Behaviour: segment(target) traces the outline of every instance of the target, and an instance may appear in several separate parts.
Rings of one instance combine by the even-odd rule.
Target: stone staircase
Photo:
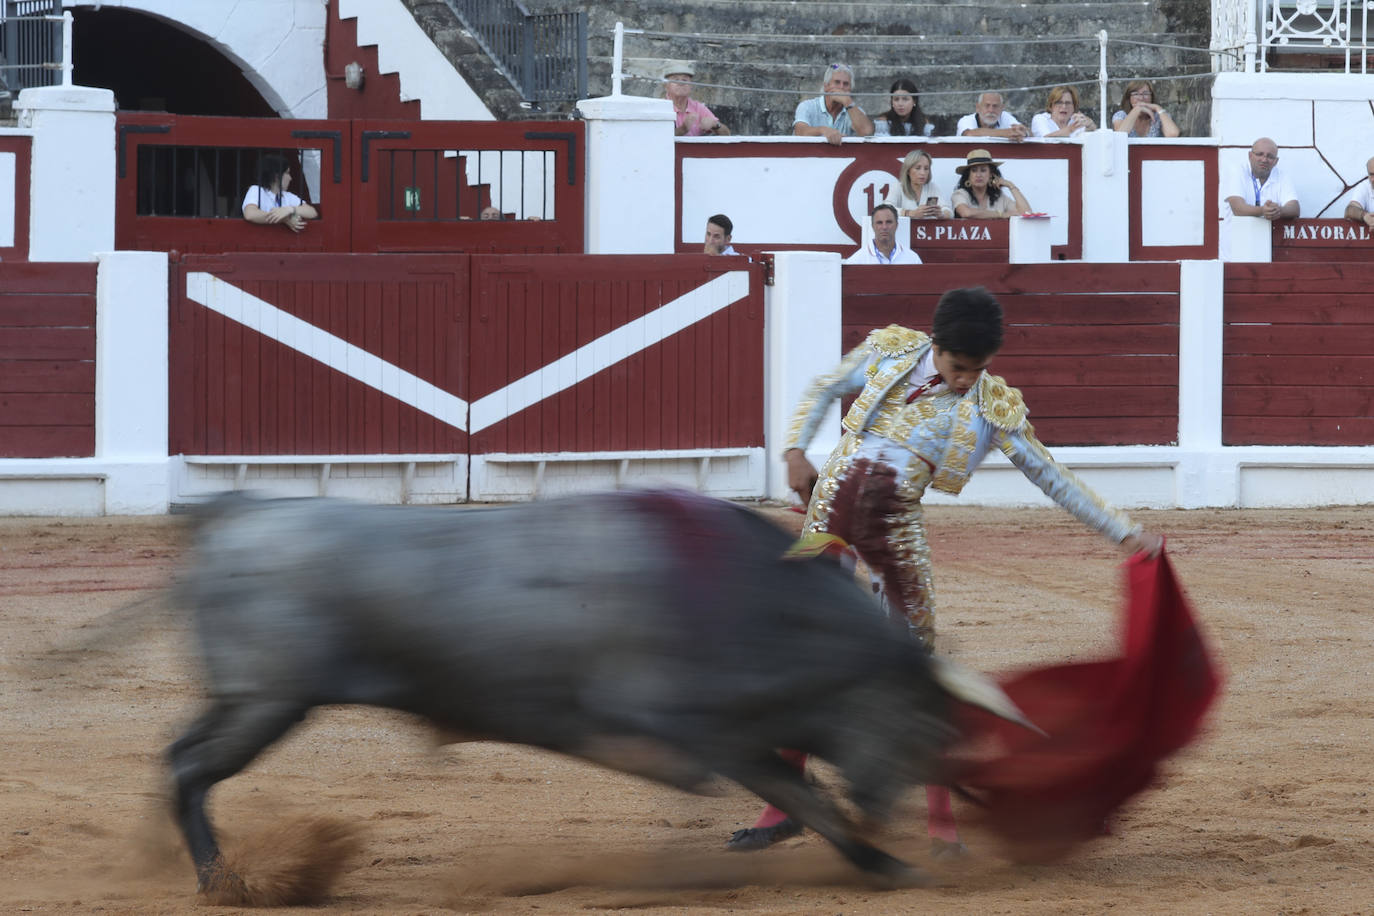
[[[923,107],[941,135],[951,133],[958,118],[972,111],[976,94],[985,89],[1003,90],[1009,110],[1025,122],[1044,107],[1045,88],[1059,83],[1075,83],[1089,113],[1100,121],[1098,30],[1108,30],[1109,117],[1126,80],[1139,77],[1157,78],[1156,90],[1186,135],[1206,135],[1210,117],[1210,58],[1204,53],[1180,51],[1175,47],[1206,48],[1209,37],[1209,0],[1075,2],[1068,0],[986,0],[980,2],[916,3],[798,0],[522,0],[531,11],[582,8],[589,13],[590,95],[609,95],[614,22],[645,32],[625,36],[625,93],[658,97],[663,62],[680,59],[696,62],[696,94],[738,135],[781,135],[790,133],[794,108],[801,99],[818,93],[823,69],[832,60],[853,65],[860,103],[872,114],[887,108],[886,90],[895,78],[910,77],[920,86]]]

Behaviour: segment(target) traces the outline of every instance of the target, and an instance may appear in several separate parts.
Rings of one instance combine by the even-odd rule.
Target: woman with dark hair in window
[[[282,225],[294,232],[300,232],[305,228],[307,220],[319,219],[319,213],[313,206],[288,190],[292,177],[289,166],[284,158],[278,155],[267,155],[260,160],[258,183],[247,190],[242,205],[243,218],[249,222],[261,225]]]
[[[933,125],[928,120],[921,109],[917,87],[912,80],[903,78],[895,81],[890,88],[890,109],[874,118],[874,136],[930,136],[933,132]]]

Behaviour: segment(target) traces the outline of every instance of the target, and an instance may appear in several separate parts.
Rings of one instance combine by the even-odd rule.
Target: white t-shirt
[[[251,186],[246,193],[240,208],[245,211],[250,204],[256,206],[265,213],[269,213],[278,206],[285,206],[292,207],[301,205],[303,202],[301,198],[289,191],[283,191],[279,196],[270,190],[261,186]]]
[[[955,136],[962,136],[966,130],[972,130],[981,127],[976,112],[961,118],[956,127]],[[1003,129],[1018,125],[1022,123],[1008,112],[1003,110],[996,125],[996,129]]]
[[[907,196],[901,184],[897,182],[891,186],[889,193],[883,202],[890,204],[898,209],[899,213],[903,210],[914,210],[924,205],[926,199],[930,197],[937,197],[943,210],[949,211],[951,207],[950,197],[934,182],[929,182],[922,190],[921,200],[914,200]]]
[[[1041,112],[1033,116],[1030,128],[1032,137],[1045,137],[1061,129],[1053,120],[1052,115],[1048,112]],[[1075,137],[1084,133],[1086,128],[1080,126],[1069,135]]]
[[[1245,203],[1258,206],[1262,202],[1271,201],[1282,206],[1291,200],[1297,200],[1298,196],[1295,187],[1285,171],[1279,166],[1274,166],[1266,180],[1262,182],[1255,179],[1247,162],[1241,166],[1230,171],[1221,188],[1221,205],[1224,216],[1230,216],[1231,210],[1227,198],[1238,195]]]
[[[916,253],[906,248],[894,240],[894,249],[890,259],[885,257],[878,252],[874,243],[870,242],[845,259],[844,264],[921,264],[922,260]]]
[[[1367,180],[1356,186],[1348,202],[1358,204],[1366,213],[1370,212],[1374,212],[1374,189],[1369,180]]]

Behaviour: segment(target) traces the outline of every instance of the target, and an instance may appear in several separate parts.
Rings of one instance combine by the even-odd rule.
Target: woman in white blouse
[[[1076,89],[1070,86],[1057,86],[1050,91],[1047,98],[1047,110],[1034,116],[1031,123],[1031,133],[1033,137],[1064,137],[1079,136],[1086,131],[1095,130],[1096,126],[1092,119],[1079,109],[1079,97]]]
[[[949,207],[950,202],[938,185],[931,181],[932,159],[928,153],[918,149],[911,152],[905,157],[899,171],[899,180],[896,186],[887,196],[884,202],[896,207],[900,216],[922,219],[935,218],[951,219],[953,215]]]

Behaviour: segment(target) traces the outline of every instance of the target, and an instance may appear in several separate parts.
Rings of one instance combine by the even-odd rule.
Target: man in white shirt
[[[1295,187],[1285,172],[1277,166],[1278,158],[1277,146],[1271,138],[1260,138],[1253,143],[1248,155],[1248,165],[1234,171],[1223,184],[1222,193],[1233,215],[1258,217],[1268,220],[1291,219],[1299,216],[1300,208]]]
[[[1374,158],[1370,158],[1366,165],[1368,180],[1360,183],[1353,192],[1344,213],[1345,218],[1362,223],[1367,227],[1374,228]]]
[[[1006,112],[1003,107],[1003,98],[998,92],[984,92],[979,96],[974,113],[965,116],[957,123],[956,136],[987,136],[1000,137],[1018,142],[1029,137],[1029,130],[1012,115]]]
[[[896,208],[889,204],[884,203],[876,206],[872,214],[873,239],[870,243],[860,248],[845,260],[845,264],[921,264],[922,260],[916,253],[900,245],[896,238],[898,219]]]

